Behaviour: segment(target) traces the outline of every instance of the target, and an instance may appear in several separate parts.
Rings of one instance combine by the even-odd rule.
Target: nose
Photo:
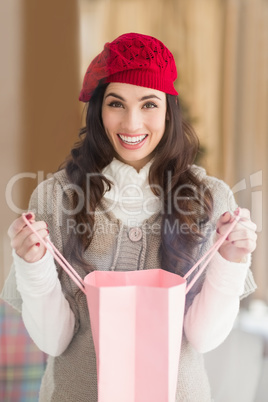
[[[136,109],[129,109],[125,111],[121,126],[125,133],[134,133],[141,129],[143,125],[141,113],[141,111]]]

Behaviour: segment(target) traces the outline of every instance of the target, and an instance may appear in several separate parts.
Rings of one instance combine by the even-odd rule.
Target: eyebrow
[[[141,101],[139,102],[146,100],[154,98],[160,100],[161,102],[161,99],[155,95],[153,94],[145,96],[144,96],[138,100]],[[123,101],[126,101],[123,97],[115,93],[111,92],[112,93],[108,93],[105,97],[105,99],[110,96],[117,98]]]

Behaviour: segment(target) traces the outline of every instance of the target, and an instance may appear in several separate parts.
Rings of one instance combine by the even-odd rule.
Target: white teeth
[[[119,135],[120,138],[124,143],[129,144],[137,144],[144,140],[147,135],[145,135],[133,137],[121,135]]]

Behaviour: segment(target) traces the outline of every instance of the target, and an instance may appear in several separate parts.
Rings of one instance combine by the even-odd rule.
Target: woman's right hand
[[[33,263],[41,259],[45,255],[46,251],[45,246],[41,243],[37,237],[25,223],[22,216],[13,221],[8,230],[8,234],[11,240],[11,246],[15,251],[18,256],[22,258],[27,262]],[[46,222],[42,221],[35,221],[35,216],[33,212],[28,212],[26,217],[33,226],[40,236],[44,239],[48,236],[49,231],[48,231]]]

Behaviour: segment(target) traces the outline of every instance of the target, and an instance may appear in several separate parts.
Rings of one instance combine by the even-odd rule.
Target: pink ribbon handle
[[[69,276],[80,289],[84,293],[86,294],[84,282],[83,280],[50,240],[49,238],[43,239],[28,220],[26,217],[26,214],[22,214],[23,219],[26,224],[37,237],[39,240],[52,255],[54,258]],[[184,277],[186,280],[206,258],[206,260],[202,266],[187,286],[186,289],[186,295],[192,287],[203,272],[209,263],[220,247],[226,239],[237,223],[241,219],[240,214],[238,214],[230,226],[227,232],[218,239],[212,246],[194,265],[187,273]]]
[[[185,274],[184,279],[187,279],[196,269],[204,260],[206,260],[202,266],[193,278],[189,283],[186,288],[186,295],[204,271],[208,264],[219,249],[233,229],[241,218],[240,214],[240,210],[239,208],[238,213],[238,214],[234,216],[234,220],[225,234],[221,236],[220,237],[211,247],[194,265],[189,271]]]
[[[43,239],[39,234],[34,228],[32,224],[30,223],[26,217],[26,214],[22,214],[23,219],[26,224],[37,237],[39,240],[52,255],[54,258],[75,283],[82,291],[82,292],[86,294],[85,289],[84,281],[59,251],[50,240],[49,238]]]

